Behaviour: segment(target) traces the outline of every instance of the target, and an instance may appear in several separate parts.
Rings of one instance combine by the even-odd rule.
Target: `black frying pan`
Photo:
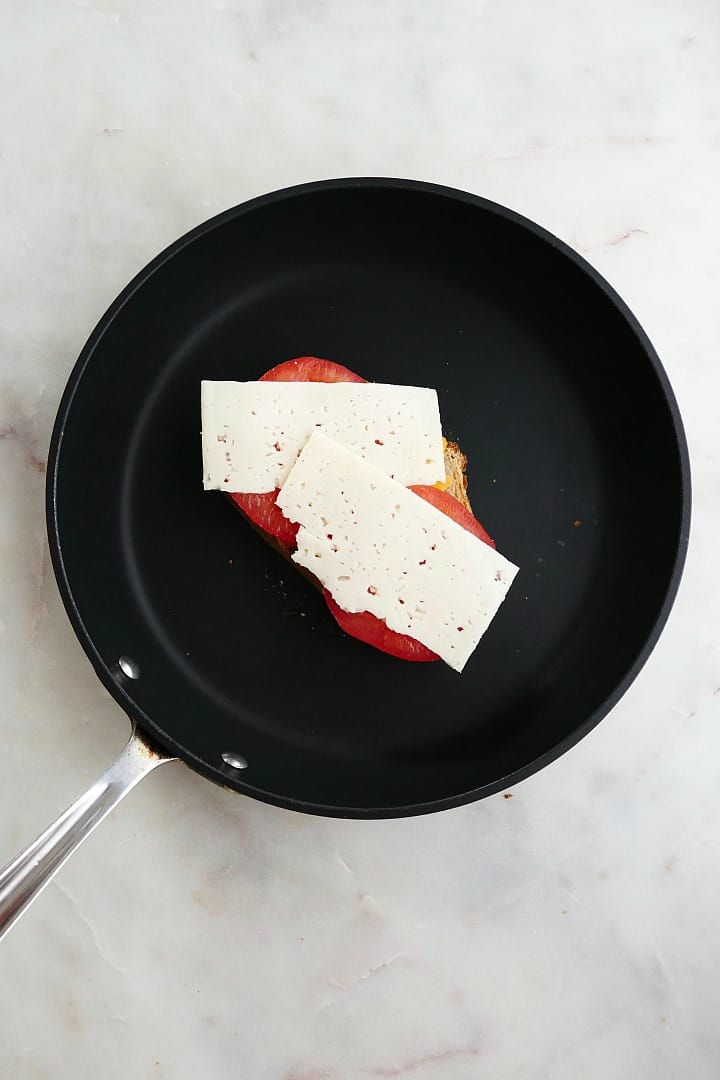
[[[136,277],[102,318],[77,362],[60,405],[48,465],[47,516],[53,565],[71,622],[101,681],[147,737],[212,780],[271,803],[308,812],[353,817],[409,815],[449,807],[491,794],[541,768],[585,735],[621,696],[646,659],[663,626],[679,582],[688,537],[690,492],[688,456],[678,411],[660,361],[634,317],[598,273],[556,238],[516,214],[468,194],[426,184],[395,180],[338,180],[274,193],[230,210],[178,240]],[[460,676],[441,663],[418,665],[393,659],[342,635],[313,588],[255,535],[221,495],[202,491],[199,431],[200,379],[250,380],[285,358],[310,353],[337,360],[371,380],[436,386],[446,433],[459,440],[470,461],[470,494],[475,512],[520,573],[489,632]]]

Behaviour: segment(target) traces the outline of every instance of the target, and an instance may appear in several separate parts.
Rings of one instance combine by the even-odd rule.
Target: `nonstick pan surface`
[[[252,796],[293,809],[340,816],[377,817],[427,812],[486,796],[539,770],[586,734],[618,700],[648,656],[663,626],[679,582],[688,538],[690,491],[687,451],[677,407],[655,352],[632,314],[605,281],[573,251],[536,225],[484,199],[432,185],[400,180],[340,180],[307,185],[260,198],[215,217],[175,243],[136,277],[102,318],[71,375],[56,421],[48,471],[48,522],[53,565],[72,625],[103,683],[143,731],[207,777]],[[281,361],[304,353],[336,360],[371,380],[432,386],[438,390],[445,434],[458,440],[469,459],[469,492],[475,513],[520,572],[494,623],[460,676],[441,663],[413,664],[390,658],[343,635],[317,592],[251,530],[222,495],[202,489],[199,402],[200,379],[251,380]],[[225,762],[236,754],[248,764],[243,770]]]

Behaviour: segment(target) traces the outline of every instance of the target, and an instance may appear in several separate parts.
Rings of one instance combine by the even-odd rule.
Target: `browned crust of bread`
[[[447,492],[454,497],[472,514],[472,509],[467,492],[467,468],[468,460],[457,442],[446,441],[444,451]]]
[[[278,539],[267,532],[250,519],[243,509],[232,500],[232,496],[228,493],[227,498],[231,501],[233,506],[246,521],[249,526],[272,548],[290,561],[291,555],[290,549]],[[298,565],[297,570],[304,569]]]
[[[228,497],[234,507],[243,517],[247,523],[267,544],[281,555],[284,559],[292,564],[294,568],[319,590],[322,590],[322,586],[318,579],[308,570],[303,566],[292,561],[292,553],[289,547],[275,537],[266,532],[249,518],[243,509],[234,502],[228,493]]]

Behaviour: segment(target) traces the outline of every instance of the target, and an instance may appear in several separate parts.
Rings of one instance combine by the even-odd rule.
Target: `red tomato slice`
[[[271,369],[262,376],[259,381],[307,382],[330,383],[344,382],[363,383],[367,381],[349,369],[332,361],[310,356],[304,356],[284,362]]]
[[[323,595],[331,613],[343,630],[349,635],[395,657],[406,660],[420,662],[434,661],[440,658],[436,654],[412,637],[390,630],[385,622],[369,612],[349,613],[340,607],[327,589],[323,589]]]
[[[386,653],[405,660],[420,662],[436,661],[439,656],[410,636],[393,631],[387,627],[386,623],[369,612],[349,613],[338,606],[328,591],[324,589],[323,594],[331,612],[343,630],[350,635]],[[435,487],[419,485],[409,489],[454,520],[494,549],[495,543],[477,519],[453,496]]]
[[[291,521],[284,515],[276,504],[276,499],[280,489],[274,491],[260,494],[232,493],[230,496],[233,501],[247,516],[253,523],[284,545],[291,549],[295,547],[297,533],[299,526]]]

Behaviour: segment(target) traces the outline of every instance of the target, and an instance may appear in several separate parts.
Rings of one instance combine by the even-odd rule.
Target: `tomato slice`
[[[328,591],[324,589],[323,594],[331,612],[343,630],[350,635],[380,650],[401,659],[418,662],[436,661],[439,656],[410,636],[393,631],[380,619],[369,612],[349,613],[338,606]],[[418,485],[410,489],[491,547],[495,549],[495,543],[480,523],[456,498],[445,491],[432,486]]]
[[[489,546],[495,549],[496,545],[482,525],[456,498],[447,492],[433,486],[418,485],[409,487],[415,493],[459,524]]]
[[[388,627],[385,622],[369,612],[349,613],[340,607],[327,589],[323,589],[323,595],[331,613],[341,627],[347,634],[380,650],[401,659],[418,662],[427,662],[439,659],[437,655],[411,636],[395,632]]]
[[[303,356],[279,364],[262,375],[259,381],[309,382],[328,383],[348,382],[355,383],[363,383],[367,381],[346,367],[331,361],[311,356]]]
[[[237,507],[241,509],[252,522],[282,544],[291,549],[295,548],[298,524],[292,522],[284,515],[276,504],[276,500],[280,489],[276,489],[272,492],[259,494],[237,493],[231,493],[230,497]]]

